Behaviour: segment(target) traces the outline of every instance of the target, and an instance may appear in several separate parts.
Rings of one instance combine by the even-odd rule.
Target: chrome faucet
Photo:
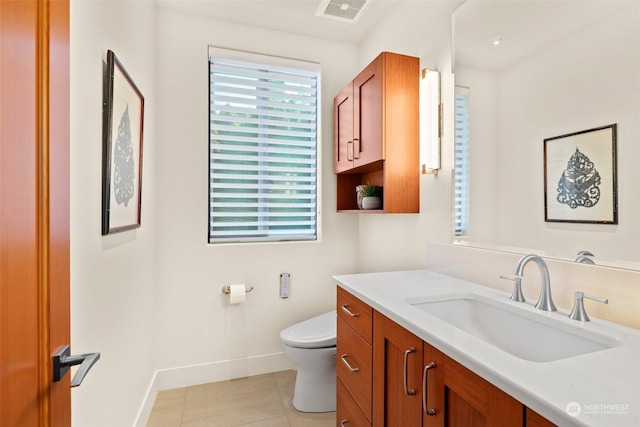
[[[541,289],[539,298],[535,306],[537,309],[551,312],[557,310],[553,302],[551,293],[549,273],[547,265],[540,256],[534,254],[530,254],[522,257],[518,262],[514,271],[514,275],[522,277],[524,268],[531,261],[535,262],[539,267],[541,278]]]

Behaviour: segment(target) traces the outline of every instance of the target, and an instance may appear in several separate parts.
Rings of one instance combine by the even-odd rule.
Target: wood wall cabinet
[[[394,213],[419,213],[419,58],[387,52],[383,52],[334,98],[334,170],[337,175],[337,211],[358,211],[355,186],[370,183],[383,187],[383,209],[377,212]]]
[[[339,359],[337,364],[338,386],[338,404],[337,425],[358,426],[404,427],[409,426],[438,427],[498,426],[505,427],[553,427],[553,424],[512,397],[385,316],[342,289],[338,287],[338,359],[345,353],[347,360],[359,361],[357,368],[369,366],[362,355],[372,355],[372,368],[359,378],[357,385],[353,386],[355,376]],[[356,322],[360,329],[364,324],[365,335],[372,333],[368,341],[346,322]],[[358,315],[352,318],[343,308]],[[354,346],[362,346],[359,351]]]

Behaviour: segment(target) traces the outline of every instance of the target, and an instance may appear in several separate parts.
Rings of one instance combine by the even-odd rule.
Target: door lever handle
[[[70,346],[65,344],[53,357],[53,382],[60,381],[71,367],[72,366],[81,365],[71,381],[71,387],[76,387],[80,385],[88,372],[92,367],[100,358],[100,353],[90,353],[74,356],[70,356]]]

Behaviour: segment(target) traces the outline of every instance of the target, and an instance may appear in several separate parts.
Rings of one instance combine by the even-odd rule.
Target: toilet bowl
[[[334,310],[293,325],[281,331],[280,336],[285,352],[290,359],[297,367],[297,371],[293,399],[293,406],[298,410],[304,412],[328,412],[335,411],[336,403],[336,311]]]

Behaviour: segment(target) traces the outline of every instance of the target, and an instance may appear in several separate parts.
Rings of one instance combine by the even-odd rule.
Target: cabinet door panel
[[[374,377],[374,425],[379,426],[393,427],[420,426],[422,422],[422,393],[421,389],[423,352],[422,347],[422,340],[376,311],[374,317],[374,369],[376,373]]]
[[[522,427],[524,420],[524,407],[521,403],[458,363],[447,357],[444,379],[446,418],[446,426],[458,426],[489,427],[498,425],[502,427]]]
[[[384,123],[383,116],[383,95],[382,62],[384,58],[380,57],[365,68],[354,80],[353,85],[355,103],[354,108],[354,115],[356,119],[354,125],[354,167],[361,166],[383,159],[382,146],[382,131]]]
[[[353,150],[354,124],[353,83],[351,83],[340,92],[334,99],[334,173],[340,173],[353,167]]]
[[[447,411],[446,418],[446,426],[451,427],[483,427],[487,426],[487,421],[485,415],[479,411],[470,403],[451,389],[447,389],[445,398],[446,400]]]
[[[423,427],[439,427],[444,426],[445,415],[444,376],[444,371],[446,368],[446,356],[441,352],[425,342],[423,345],[423,394],[426,388],[426,393],[423,397]],[[431,369],[426,369],[429,365]]]

